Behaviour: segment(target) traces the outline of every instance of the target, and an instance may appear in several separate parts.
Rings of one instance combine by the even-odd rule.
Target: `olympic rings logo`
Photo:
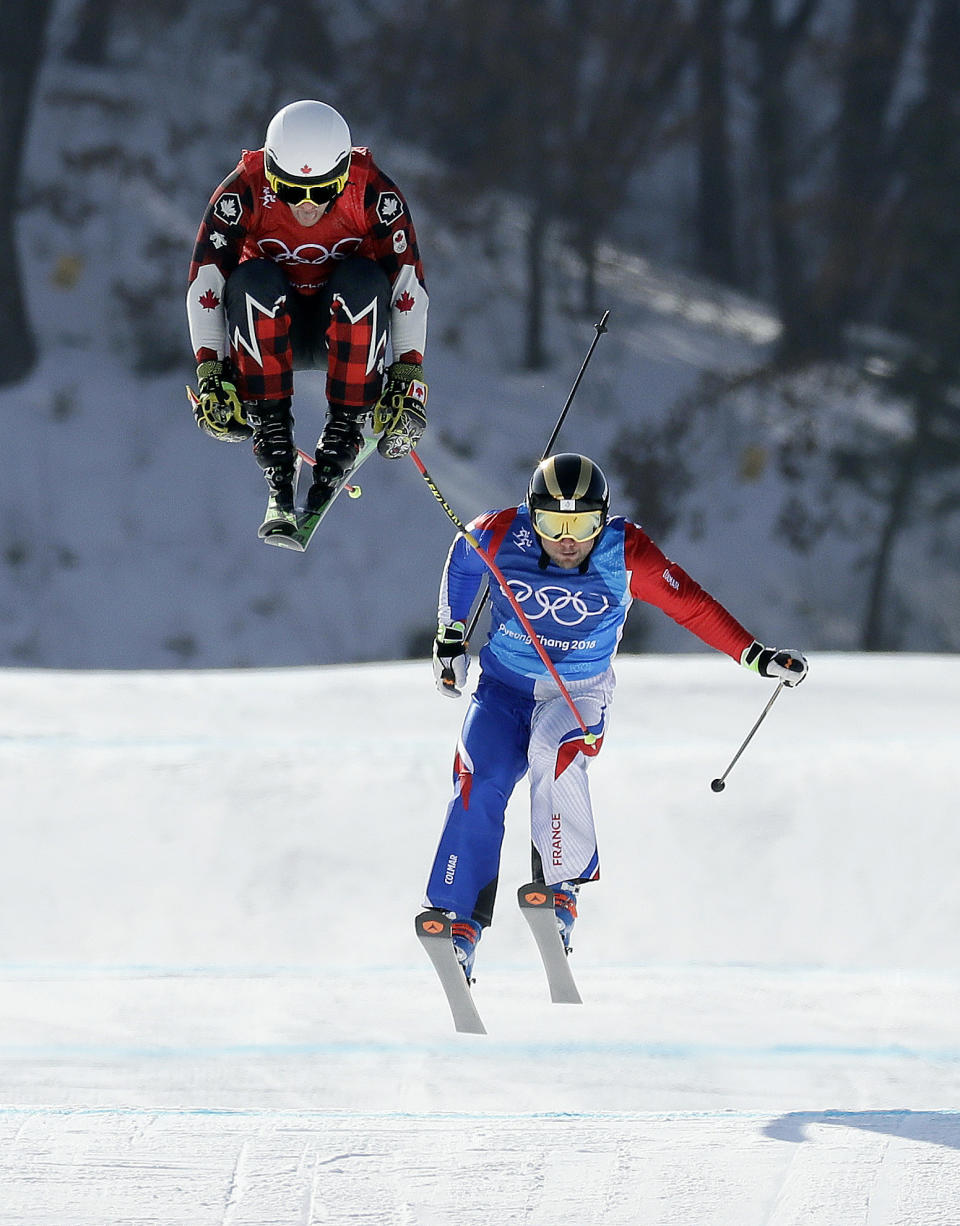
[[[568,627],[579,625],[588,618],[601,616],[611,607],[608,598],[602,594],[585,595],[580,591],[573,592],[568,589],[557,586],[534,588],[531,584],[518,580],[512,580],[509,584],[530,621],[537,621],[549,615],[556,624]],[[529,601],[533,603],[532,611],[528,606]]]
[[[292,251],[283,240],[276,238],[265,238],[258,241],[258,245],[263,255],[281,264],[321,264],[331,260],[345,260],[361,244],[362,238],[342,238],[329,249],[319,243],[308,243],[298,246]]]

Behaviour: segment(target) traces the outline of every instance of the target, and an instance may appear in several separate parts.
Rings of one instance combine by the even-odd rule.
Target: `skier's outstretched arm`
[[[795,686],[803,680],[808,670],[808,663],[801,651],[766,647],[751,635],[718,601],[695,582],[683,569],[666,557],[654,542],[636,525],[627,523],[625,538],[625,555],[631,575],[631,595],[658,607],[708,645],[729,655],[745,667],[763,676],[777,679],[789,686]]]

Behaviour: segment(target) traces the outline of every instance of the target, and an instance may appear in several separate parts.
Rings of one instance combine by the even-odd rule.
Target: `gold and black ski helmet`
[[[570,536],[578,540],[587,540],[598,535],[606,523],[609,509],[609,487],[602,469],[586,456],[574,453],[558,453],[541,461],[531,478],[527,492],[526,503],[535,529],[540,535],[555,539]]]

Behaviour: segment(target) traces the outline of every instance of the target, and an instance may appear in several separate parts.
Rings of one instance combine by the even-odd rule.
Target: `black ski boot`
[[[263,471],[270,493],[270,504],[285,515],[294,515],[294,484],[296,469],[296,451],[293,439],[293,421],[290,398],[280,400],[256,402],[246,406],[247,420],[253,428],[253,450],[256,461]]]
[[[361,427],[366,412],[357,413],[346,410],[336,410],[331,406],[324,429],[316,449],[316,464],[313,471],[313,482],[308,492],[306,506],[307,512],[317,512],[327,503],[341,481],[345,479],[353,469],[363,444],[363,435]]]

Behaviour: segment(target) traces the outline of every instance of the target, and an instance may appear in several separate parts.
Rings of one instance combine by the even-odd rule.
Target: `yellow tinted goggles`
[[[289,204],[297,204],[308,202],[319,204],[327,203],[341,194],[345,188],[349,175],[349,166],[342,174],[324,182],[307,184],[290,182],[265,169],[266,179],[271,189],[278,199]]]
[[[532,518],[535,529],[539,534],[552,540],[558,540],[567,536],[578,542],[590,540],[599,534],[603,525],[603,513],[599,510],[576,512],[541,510],[533,510]]]

